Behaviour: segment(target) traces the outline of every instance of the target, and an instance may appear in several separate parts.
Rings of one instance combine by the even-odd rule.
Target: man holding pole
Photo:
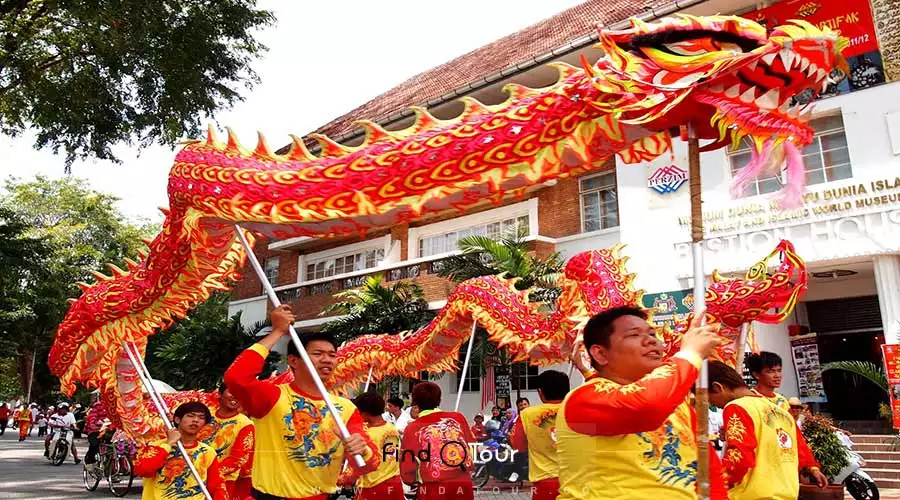
[[[560,490],[559,500],[585,500],[602,498],[622,500],[656,498],[693,500],[697,498],[698,449],[695,414],[689,403],[689,396],[702,362],[721,342],[716,325],[702,326],[703,311],[696,315],[682,340],[681,351],[671,360],[663,361],[663,346],[645,312],[638,307],[624,306],[610,309],[593,317],[584,328],[584,344],[595,372],[583,385],[569,393],[561,405],[556,421]],[[711,452],[711,499],[725,499],[726,493],[717,456]]]
[[[311,374],[306,368],[294,343],[289,344],[287,360],[295,379],[290,384],[276,385],[256,379],[270,350],[280,338],[288,334],[295,318],[289,306],[283,304],[271,312],[272,332],[242,353],[225,373],[225,384],[254,422],[255,430],[255,443],[252,475],[253,497],[258,500],[324,500],[328,494],[336,491],[344,457],[348,459],[350,467],[358,467],[352,456],[360,454],[366,462],[365,472],[377,469],[380,457],[365,435],[363,421],[353,404],[347,399],[330,395],[351,435],[344,441]],[[302,343],[318,375],[326,385],[335,366],[337,346],[333,338],[323,334],[313,333],[302,338]]]

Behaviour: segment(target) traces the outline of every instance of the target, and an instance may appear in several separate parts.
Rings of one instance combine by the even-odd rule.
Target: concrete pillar
[[[880,255],[873,259],[875,278],[881,313],[882,323],[885,334],[885,342],[891,344],[900,343],[900,294],[900,255]]]

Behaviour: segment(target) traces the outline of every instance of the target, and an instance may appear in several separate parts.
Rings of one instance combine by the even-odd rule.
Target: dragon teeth
[[[743,102],[749,104],[753,102],[756,96],[755,87],[751,87],[741,95],[739,99]]]
[[[816,80],[817,82],[823,80],[827,75],[827,73],[821,68],[817,70],[816,76]]]
[[[725,95],[730,98],[737,98],[740,93],[740,89],[738,84],[736,84],[729,88],[725,91]]]
[[[770,109],[768,110],[776,109],[780,100],[780,91],[773,88],[755,100],[757,106],[762,109]],[[742,98],[743,101],[743,95]]]
[[[814,75],[818,69],[819,69],[815,63],[810,63],[810,67],[806,70],[806,74],[808,77],[812,77],[813,73]]]
[[[758,60],[753,60],[752,62],[748,63],[747,68],[752,71],[757,69],[758,64]]]
[[[801,71],[806,71],[810,64],[810,61],[804,57],[801,56],[800,61],[800,66],[799,66]]]
[[[794,53],[789,49],[782,49],[779,53],[783,62],[784,68],[789,70],[792,66],[794,58]]]
[[[763,56],[762,59],[767,65],[771,66],[775,59],[778,54],[776,53],[771,53]]]
[[[778,111],[783,114],[787,114],[790,109],[790,99],[787,99],[780,107],[779,105]]]
[[[724,90],[724,85],[721,83],[716,83],[709,88],[709,91],[713,93],[722,93]]]

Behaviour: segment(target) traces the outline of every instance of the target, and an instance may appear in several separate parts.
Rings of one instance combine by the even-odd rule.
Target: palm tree
[[[394,334],[406,331],[413,331],[426,325],[433,317],[424,298],[424,293],[418,285],[405,281],[399,281],[388,287],[383,285],[383,275],[368,276],[359,288],[343,291],[335,295],[339,301],[325,308],[320,315],[326,315],[337,313],[345,315],[325,324],[323,330],[335,335],[336,339],[341,342],[366,334],[376,334],[383,333]]]
[[[502,275],[507,278],[519,278],[515,285],[518,290],[524,290],[533,287],[537,289],[530,294],[531,301],[551,303],[559,296],[559,290],[556,285],[564,264],[557,252],[543,259],[537,257],[528,251],[526,243],[520,239],[506,238],[495,240],[488,237],[476,235],[464,238],[457,243],[462,253],[448,258],[441,262],[439,275],[450,279],[458,283],[476,277],[492,275]]]
[[[841,370],[870,381],[875,384],[885,392],[885,394],[889,394],[889,384],[885,373],[880,365],[870,362],[853,360],[849,361],[842,361],[827,363],[820,368],[822,372],[833,370]]]
[[[527,250],[526,242],[518,239],[504,237],[499,240],[477,235],[464,238],[457,243],[462,253],[443,260],[438,274],[458,283],[473,278],[491,275],[501,275],[506,278],[518,278],[515,284],[517,290],[535,289],[529,293],[529,300],[533,302],[542,302],[550,306],[554,303],[560,292],[556,285],[564,264],[557,252],[543,259],[537,257]],[[496,365],[508,367],[510,363],[508,353],[489,342],[485,331],[478,329],[475,335],[472,358],[474,364],[480,363],[483,368],[490,358]],[[517,378],[520,365],[515,365],[516,371],[512,376]],[[517,397],[521,396],[521,387],[517,386]]]

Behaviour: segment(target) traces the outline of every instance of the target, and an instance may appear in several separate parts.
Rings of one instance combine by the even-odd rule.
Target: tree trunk
[[[17,370],[19,374],[19,377],[21,393],[27,401],[29,398],[29,383],[31,383],[31,392],[35,393],[36,389],[33,384],[32,380],[34,376],[33,367],[33,362],[35,354],[33,349],[23,349],[17,359]]]

